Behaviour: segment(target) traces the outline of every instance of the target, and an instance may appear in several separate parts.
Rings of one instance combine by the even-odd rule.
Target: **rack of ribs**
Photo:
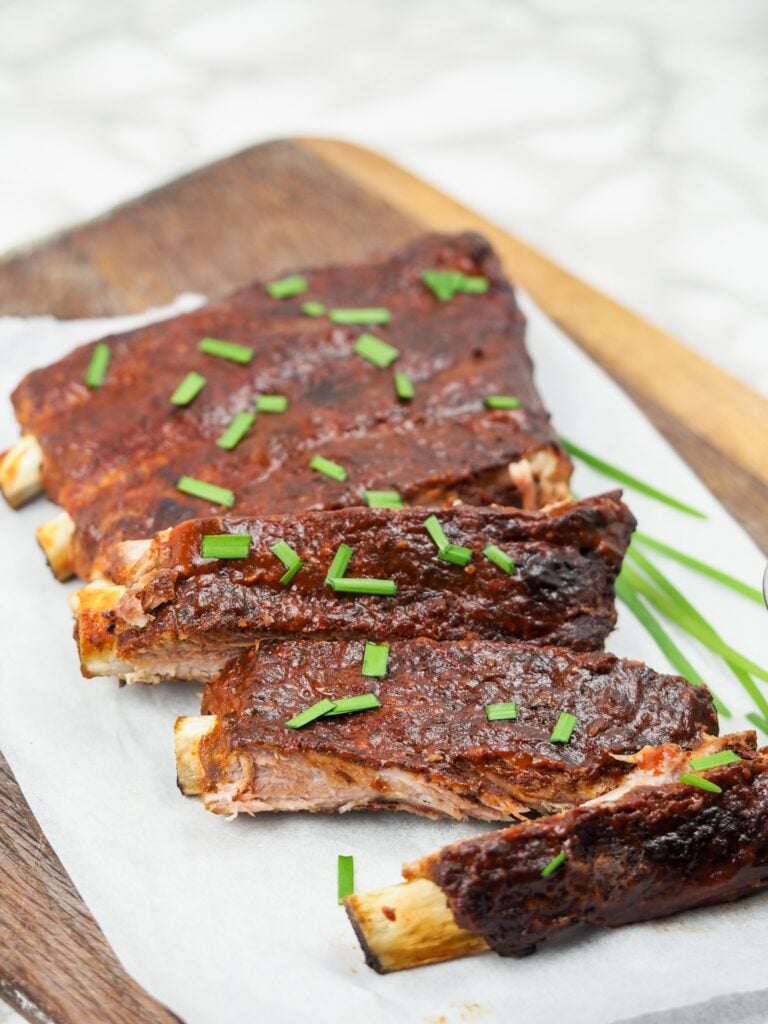
[[[442,643],[421,639],[389,644],[383,676],[363,675],[367,646],[360,642],[265,642],[241,654],[205,689],[200,716],[178,718],[175,731],[178,782],[183,794],[200,795],[206,809],[221,814],[291,811],[404,810],[436,818],[499,820],[515,818],[530,810],[549,812],[581,803],[616,787],[633,766],[622,759],[646,745],[673,742],[690,748],[717,731],[717,719],[709,693],[677,676],[660,675],[642,664],[603,653],[578,654],[564,649],[477,641]],[[551,733],[562,711],[576,716],[577,724],[569,743],[552,742]],[[330,701],[335,714],[319,717],[299,729],[287,726],[302,710]],[[343,714],[344,702],[363,693],[377,698],[367,710]],[[514,719],[488,720],[486,708],[515,703]]]
[[[436,640],[469,639],[513,640],[585,650],[599,649],[615,623],[613,585],[635,522],[616,492],[535,512],[505,508],[459,505],[427,515],[424,509],[349,508],[343,510],[241,518],[234,517],[187,521],[146,541],[118,544],[110,559],[110,579],[95,580],[78,591],[72,599],[82,670],[85,675],[117,675],[131,682],[156,682],[171,678],[211,681],[233,655],[261,639],[405,639],[423,636]],[[236,558],[204,557],[205,537],[247,536],[248,553]],[[447,540],[468,557],[465,566],[446,560],[427,528],[427,518],[436,519]],[[290,581],[284,580],[285,566],[272,550],[281,541],[303,562]],[[485,555],[491,545],[513,560],[507,572]],[[335,567],[341,546],[350,555],[341,571]],[[366,593],[372,581],[389,593]]]
[[[12,395],[23,438],[0,461],[0,485],[11,505],[19,505],[42,489],[65,510],[39,530],[38,537],[57,575],[96,576],[104,548],[118,540],[144,537],[188,519],[222,513],[218,500],[181,493],[176,484],[186,475],[229,490],[238,514],[340,508],[364,503],[365,490],[393,489],[410,504],[495,503],[532,509],[567,497],[571,464],[557,440],[533,383],[531,362],[524,344],[525,321],[493,250],[479,235],[426,235],[386,260],[303,271],[307,290],[290,298],[276,298],[259,282],[196,311],[106,339],[110,360],[101,386],[88,388],[84,381],[97,343],[84,345],[56,363],[27,375]],[[284,395],[288,405],[281,413],[258,412],[246,436],[230,451],[217,443],[237,414],[252,412],[263,395]],[[424,271],[454,271],[481,284],[480,291],[439,298],[422,278]],[[188,404],[174,405],[169,397],[189,372],[205,378],[203,388]],[[237,362],[199,349],[200,341],[213,338],[244,347]],[[384,363],[376,365],[356,352],[362,334],[386,343]],[[316,454],[332,460],[345,470],[344,481],[320,475],[308,465]],[[342,323],[335,311],[372,308],[371,322]],[[404,373],[413,387],[413,398],[398,397],[392,373]],[[520,402],[505,408],[487,408],[486,398],[502,392]]]
[[[684,910],[734,900],[768,886],[768,748],[756,752],[754,732],[707,739],[693,752],[672,744],[645,748],[632,759],[636,767],[616,789],[573,809],[453,844],[404,868],[405,884],[347,897],[346,907],[370,966],[383,973],[492,949],[503,956],[524,956],[551,938],[585,925],[612,927],[662,917]]]

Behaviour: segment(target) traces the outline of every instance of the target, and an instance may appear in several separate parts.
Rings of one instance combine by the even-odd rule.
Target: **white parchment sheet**
[[[129,973],[188,1023],[270,1022],[449,1024],[472,1020],[601,1024],[768,986],[768,893],[736,904],[613,931],[589,931],[519,962],[487,955],[381,978],[367,969],[336,895],[336,854],[354,854],[359,890],[397,882],[402,864],[483,827],[425,821],[402,814],[276,815],[227,822],[180,795],[175,784],[172,730],[175,715],[198,711],[195,685],[119,688],[113,680],[80,678],[66,596],[71,587],[53,582],[32,533],[55,510],[45,500],[16,513],[0,508],[3,655],[0,661],[0,744],[39,822]],[[563,435],[708,512],[708,521],[697,521],[630,492],[628,499],[644,530],[759,585],[762,555],[622,392],[557,329],[526,302],[538,383]],[[0,449],[14,441],[18,433],[6,397],[25,371],[58,358],[76,343],[134,324],[126,318],[111,322],[0,321]],[[731,643],[758,661],[767,662],[768,611],[670,562],[661,566]],[[723,665],[683,639],[679,641],[718,693],[739,713],[750,710],[749,700]],[[654,644],[623,610],[610,649],[668,668]],[[581,495],[611,488],[610,483],[579,466],[574,486]],[[126,396],[125,423],[130,431],[130,396]],[[740,713],[729,725],[745,725]]]

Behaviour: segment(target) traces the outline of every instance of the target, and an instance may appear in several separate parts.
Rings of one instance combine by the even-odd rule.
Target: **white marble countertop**
[[[336,135],[379,148],[488,215],[768,395],[768,136],[764,119],[768,92],[768,13],[762,0],[387,0],[280,0],[0,0],[0,250],[16,247],[91,215],[214,158],[257,141],[299,133]]]

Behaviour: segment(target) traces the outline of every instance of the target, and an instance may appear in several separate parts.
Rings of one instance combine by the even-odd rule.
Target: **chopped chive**
[[[447,547],[450,543],[437,517],[433,514],[426,519],[423,524],[439,551]]]
[[[676,671],[691,683],[698,686],[706,685],[703,679],[640,598],[625,574],[626,565],[614,583],[615,593],[643,626]],[[731,712],[723,702],[717,698],[710,688],[714,704],[722,717],[731,717]]]
[[[374,693],[367,693],[343,698],[335,699],[333,709],[327,712],[325,717],[331,717],[348,714],[381,707],[379,700]]]
[[[520,407],[520,400],[516,396],[506,395],[489,395],[484,398],[484,403],[487,408],[494,410],[514,410]]]
[[[307,290],[308,286],[306,278],[301,275],[293,275],[268,282],[265,286],[266,290],[271,297],[279,299],[285,299],[295,297],[301,294]]]
[[[392,315],[388,309],[381,307],[370,307],[368,308],[336,308],[330,310],[329,317],[332,322],[341,325],[356,325],[360,324],[367,325],[379,324],[383,325],[389,323]]]
[[[577,717],[567,712],[562,712],[559,717],[555,726],[550,736],[550,741],[554,743],[566,743],[570,741],[575,727],[578,721]]]
[[[749,598],[762,606],[764,601],[760,590],[702,561],[641,532],[637,530],[633,536],[633,540],[653,549],[669,558],[719,582]]]
[[[540,875],[543,878],[547,878],[559,868],[566,861],[566,852],[562,850],[555,856],[551,859],[545,867],[541,870]]]
[[[483,555],[490,561],[505,572],[510,575],[514,574],[516,570],[516,563],[511,557],[495,545],[489,544],[483,550]]]
[[[289,402],[286,396],[278,394],[266,394],[258,396],[255,406],[257,412],[266,413],[282,413],[287,410]]]
[[[309,467],[337,481],[342,482],[347,479],[347,471],[337,463],[320,455],[316,455],[310,460]]]
[[[365,645],[361,673],[364,676],[381,678],[386,677],[389,653],[389,644],[375,644],[367,642]]]
[[[488,721],[516,720],[518,716],[518,707],[516,702],[504,702],[500,703],[490,704],[485,706],[485,713]]]
[[[223,559],[232,558],[238,559],[247,557],[250,551],[251,537],[247,534],[223,534],[221,535],[204,535],[202,539],[202,557]]]
[[[254,349],[249,346],[207,337],[205,337],[198,342],[198,349],[207,354],[216,356],[242,364],[247,364],[253,359]]]
[[[354,553],[352,548],[342,542],[337,549],[325,579],[326,584],[332,585],[332,581],[343,577]]]
[[[397,591],[397,585],[393,580],[383,579],[351,578],[346,577],[344,578],[334,578],[329,581],[332,588],[335,592],[365,594],[380,596],[394,596]]]
[[[205,377],[194,371],[192,371],[184,378],[170,397],[170,402],[177,406],[184,406],[189,405],[205,386],[207,382]]]
[[[87,387],[94,389],[101,387],[104,382],[111,355],[111,351],[109,345],[101,341],[94,347],[85,377],[85,383]]]
[[[235,504],[235,496],[231,490],[188,476],[182,476],[176,484],[176,488],[183,493],[206,500],[211,503],[231,507]]]
[[[454,544],[450,543],[440,549],[438,553],[438,558],[461,567],[468,565],[474,555],[472,549]]]
[[[445,302],[450,300],[459,292],[475,294],[483,294],[489,290],[489,280],[483,275],[467,275],[460,271],[452,270],[429,269],[422,272],[421,278],[423,282],[439,300]]]
[[[709,755],[705,755],[697,758],[692,758],[689,762],[689,766],[693,772],[704,771],[713,768],[735,763],[741,762],[742,758],[732,750],[724,750]]]
[[[399,492],[393,490],[377,491],[372,491],[366,490],[364,494],[367,505],[371,508],[403,508],[404,504]]]
[[[284,723],[288,728],[297,729],[301,728],[323,716],[333,709],[336,705],[333,701],[326,698],[305,709]]]
[[[270,547],[270,551],[280,560],[287,570],[280,578],[279,583],[282,587],[289,584],[303,565],[303,561],[297,553],[283,539],[279,539]]]
[[[561,437],[561,444],[569,454],[579,459],[605,475],[622,483],[658,501],[685,513],[698,518],[707,519],[707,515],[693,507],[612,465],[565,439]]]
[[[345,898],[354,892],[354,856],[338,855],[337,862],[337,895],[338,903],[342,904]]]
[[[467,293],[474,294],[483,294],[487,292],[489,288],[489,282],[486,276],[478,275],[464,275],[461,290]]]
[[[709,627],[705,628],[698,620],[681,609],[672,599],[649,583],[632,570],[629,566],[624,566],[622,573],[634,589],[639,592],[660,612],[704,645],[718,654],[729,664],[768,682],[768,671],[738,652],[723,641]]]
[[[679,776],[679,781],[688,785],[710,792],[719,794],[723,792],[722,788],[715,783],[707,779],[700,776],[688,773],[685,773]]]
[[[310,317],[319,317],[325,314],[326,308],[324,304],[318,301],[312,300],[304,302],[301,306],[301,312]]]
[[[628,557],[639,565],[650,579],[676,603],[682,611],[690,616],[719,643],[723,643],[722,639],[712,626],[663,573],[638,550],[633,540],[628,549]],[[768,716],[768,700],[761,690],[747,672],[731,663],[727,663],[731,671],[764,716]]]
[[[233,450],[246,435],[250,429],[255,419],[255,413],[242,411],[235,416],[226,430],[219,438],[216,443],[221,448],[227,450]]]
[[[367,332],[360,334],[353,347],[354,353],[378,367],[385,368],[391,365],[398,357],[400,353],[396,347],[379,338],[373,334]]]
[[[409,401],[413,399],[415,395],[414,385],[408,376],[404,373],[397,371],[394,374],[394,383],[397,396],[404,401]]]

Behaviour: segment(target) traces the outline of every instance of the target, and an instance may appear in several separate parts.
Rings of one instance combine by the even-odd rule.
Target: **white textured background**
[[[768,394],[768,4],[761,0],[279,0],[0,0],[0,250],[15,247],[92,214],[210,159],[262,139],[299,133],[343,136],[381,149],[486,213]]]

